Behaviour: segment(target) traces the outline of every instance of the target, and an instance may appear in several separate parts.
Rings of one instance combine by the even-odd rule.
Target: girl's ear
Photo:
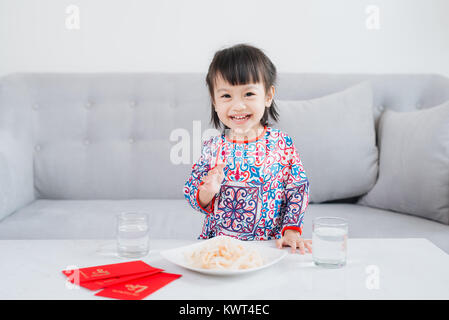
[[[267,92],[266,97],[266,101],[265,103],[266,107],[270,107],[273,99],[274,97],[275,91],[275,87],[272,85]]]

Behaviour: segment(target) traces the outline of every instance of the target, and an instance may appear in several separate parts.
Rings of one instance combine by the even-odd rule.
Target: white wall
[[[297,0],[293,1],[283,0],[172,0],[149,1],[127,0],[0,0],[0,76],[13,72],[85,72],[110,71],[141,72],[152,71],[175,72],[206,72],[214,52],[224,46],[245,42],[258,46],[266,52],[281,72],[382,73],[438,73],[449,76],[449,0]],[[70,23],[73,16],[65,10],[72,4],[79,8],[79,30],[71,30],[66,27],[66,19]],[[371,5],[379,9],[378,22],[379,29],[368,29],[377,24],[375,12],[366,10]]]

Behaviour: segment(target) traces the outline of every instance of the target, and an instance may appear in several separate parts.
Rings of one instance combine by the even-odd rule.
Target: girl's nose
[[[234,108],[237,110],[241,110],[246,108],[244,102],[240,100],[239,100],[235,102]]]

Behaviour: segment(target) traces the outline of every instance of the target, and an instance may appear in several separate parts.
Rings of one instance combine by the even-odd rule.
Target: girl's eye
[[[250,96],[255,94],[251,92],[248,92],[247,95]]]
[[[222,98],[228,98],[231,96],[229,94],[225,94],[220,97]]]

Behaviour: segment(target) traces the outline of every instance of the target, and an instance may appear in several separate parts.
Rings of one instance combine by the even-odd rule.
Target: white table
[[[151,253],[141,260],[155,267],[163,268],[168,272],[183,274],[182,277],[147,297],[146,299],[201,299],[205,300],[214,299],[359,299],[449,299],[449,255],[425,239],[348,239],[348,261],[346,266],[340,269],[324,269],[313,265],[311,254],[290,254],[278,264],[256,272],[230,277],[217,277],[204,275],[178,267],[160,256],[159,251],[192,243],[196,241],[166,240],[151,240]],[[108,299],[94,296],[94,291],[67,285],[65,276],[60,272],[70,266],[84,267],[114,263],[132,260],[117,257],[114,252],[115,242],[110,240],[1,240],[0,245],[0,299]],[[256,245],[274,246],[274,241],[264,241]]]

